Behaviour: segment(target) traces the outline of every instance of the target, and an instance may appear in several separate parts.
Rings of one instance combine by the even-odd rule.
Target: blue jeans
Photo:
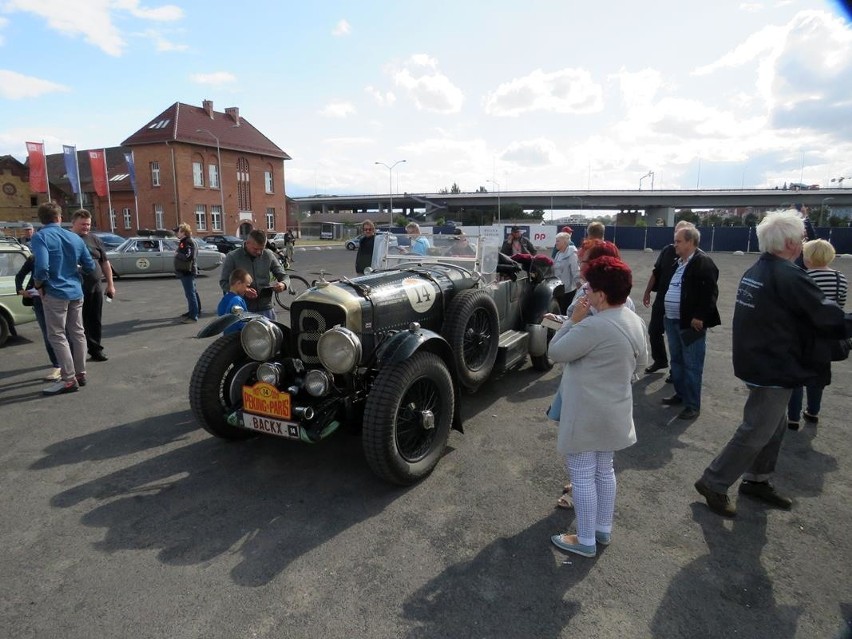
[[[183,287],[188,306],[188,313],[190,318],[197,320],[200,312],[200,308],[199,299],[196,288],[196,279],[194,274],[181,274],[179,278]]]
[[[800,420],[802,408],[804,391],[806,390],[807,398],[807,412],[812,415],[818,415],[821,407],[821,403],[824,387],[820,385],[806,385],[808,386],[794,388],[788,404],[788,421],[798,422]]]
[[[37,322],[40,328],[49,359],[53,368],[59,368],[59,364],[53,348],[48,339],[47,334],[46,322],[44,312],[42,301],[40,297],[36,298],[33,298],[33,308]]]
[[[675,391],[683,400],[684,405],[695,410],[700,410],[701,398],[701,390],[706,347],[706,333],[690,344],[685,344],[681,336],[680,321],[664,317],[664,323],[666,336],[668,341],[670,370]]]

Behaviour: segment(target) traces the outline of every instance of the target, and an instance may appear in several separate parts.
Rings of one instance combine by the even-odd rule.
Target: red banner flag
[[[108,190],[107,173],[105,159],[105,153],[102,151],[88,151],[92,176],[95,191],[99,197],[106,197]]]
[[[44,145],[43,143],[30,142],[26,142],[26,146],[28,155],[30,191],[36,193],[48,193],[48,189]]]

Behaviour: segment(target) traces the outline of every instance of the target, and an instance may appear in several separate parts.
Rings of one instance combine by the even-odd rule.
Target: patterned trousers
[[[580,544],[595,545],[595,531],[610,533],[612,529],[616,491],[616,479],[613,464],[614,451],[592,451],[579,453],[569,453],[566,457],[566,464],[573,487],[573,496],[577,525],[577,534]]]

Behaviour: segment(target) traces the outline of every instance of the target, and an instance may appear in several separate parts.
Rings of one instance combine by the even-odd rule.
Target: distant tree
[[[709,214],[705,219],[704,225],[715,226],[719,226],[723,225],[723,219],[721,215],[715,214]]]
[[[440,226],[446,225],[445,224],[445,219],[444,217],[440,217],[436,219],[435,224],[435,225]]]
[[[449,192],[447,188],[445,187],[442,188],[438,190],[439,195],[440,194],[448,194]]]
[[[756,225],[758,221],[758,215],[752,212],[745,215],[743,219],[743,224],[750,227]]]
[[[723,226],[733,227],[736,226],[742,226],[743,222],[739,216],[732,215],[724,218],[723,222]]]
[[[833,215],[828,218],[828,223],[830,227],[839,227],[845,225],[848,221],[838,216]]]
[[[698,225],[700,220],[699,216],[695,212],[690,209],[682,209],[675,215],[675,221],[686,221]]]
[[[636,221],[635,226],[641,228],[647,228],[647,221],[643,216],[642,218],[638,218]]]
[[[451,187],[450,189],[450,193],[455,194],[459,194],[462,192],[460,188],[457,183],[454,182]]]
[[[479,193],[487,193],[487,191],[484,186],[479,186],[479,187],[476,192]]]

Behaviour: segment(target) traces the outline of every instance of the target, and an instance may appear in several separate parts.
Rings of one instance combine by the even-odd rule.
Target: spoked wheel
[[[496,305],[493,300],[484,290],[467,290],[459,293],[452,301],[445,314],[446,319],[442,332],[453,351],[460,383],[466,390],[473,392],[489,378],[498,354],[500,328]]]
[[[437,355],[419,351],[407,360],[386,366],[379,372],[365,405],[362,437],[365,456],[371,468],[377,475],[390,482],[403,485],[415,483],[430,474],[439,460],[445,448],[452,422],[454,403],[453,383],[447,366]]]
[[[294,275],[290,275],[290,284],[286,290],[282,292],[276,292],[275,297],[276,303],[282,308],[289,311],[292,301],[296,299],[299,295],[307,290],[311,287],[307,280],[300,276]]]

